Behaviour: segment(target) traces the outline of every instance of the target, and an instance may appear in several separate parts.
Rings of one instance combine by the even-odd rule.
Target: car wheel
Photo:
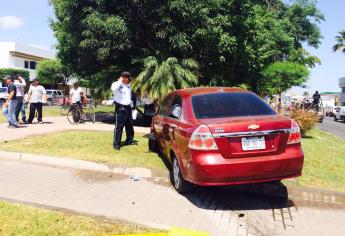
[[[337,119],[335,115],[334,117],[334,121],[337,121]]]
[[[50,99],[48,99],[47,102],[48,105],[51,106],[53,105],[53,101]]]
[[[172,163],[172,175],[171,177],[172,183],[177,192],[182,193],[184,193],[190,190],[191,184],[185,180],[184,179],[182,175],[179,163],[176,157],[174,157]]]
[[[158,151],[157,147],[157,143],[155,139],[149,138],[148,141],[148,145],[149,151],[153,152],[157,152]]]

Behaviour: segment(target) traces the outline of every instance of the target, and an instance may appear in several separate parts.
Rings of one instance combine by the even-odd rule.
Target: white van
[[[334,108],[335,113],[334,114],[334,121],[341,120],[344,124],[345,122],[345,106],[340,106],[342,107],[338,107]]]

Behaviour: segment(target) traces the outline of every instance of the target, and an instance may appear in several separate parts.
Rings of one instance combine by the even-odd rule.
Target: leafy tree
[[[199,67],[198,63],[193,59],[184,59],[180,61],[176,57],[171,57],[166,60],[160,60],[155,57],[151,56],[144,59],[144,68],[133,83],[133,89],[136,90],[147,91],[151,98],[159,102],[163,97],[166,94],[177,89],[191,87],[196,86],[198,82],[196,72]]]
[[[56,18],[51,24],[57,39],[58,56],[66,66],[85,80],[92,80],[96,77],[102,79],[97,79],[102,85],[106,84],[102,80],[109,81],[107,77],[101,78],[105,71],[117,74],[123,70],[129,70],[136,75],[141,72],[142,66],[139,62],[150,56],[160,57],[163,62],[171,57],[180,58],[194,58],[199,64],[199,84],[204,85],[211,85],[230,86],[244,84],[256,92],[265,95],[267,89],[271,84],[263,75],[263,70],[273,63],[286,61],[311,67],[318,63],[318,59],[306,53],[302,46],[307,44],[313,47],[318,47],[321,37],[318,23],[323,20],[323,16],[316,7],[316,2],[312,0],[295,0],[288,4],[282,0],[165,0],[158,1],[146,0],[111,1],[107,0],[88,1],[70,0],[52,0]]]
[[[267,95],[272,96],[277,94],[280,96],[285,91],[294,86],[299,86],[303,84],[308,80],[309,72],[307,68],[303,65],[298,64],[290,62],[278,62],[272,64],[266,68],[263,72],[263,76],[267,81]],[[281,104],[278,104],[278,109],[280,109]]]
[[[57,60],[43,60],[38,64],[36,69],[37,77],[40,80],[42,84],[48,84],[52,86],[58,83],[66,84],[68,80],[67,71],[61,63]]]
[[[340,34],[336,36],[336,39],[337,43],[333,46],[333,50],[334,52],[339,51],[343,51],[341,52],[345,53],[345,29],[344,31],[340,31],[339,33]]]

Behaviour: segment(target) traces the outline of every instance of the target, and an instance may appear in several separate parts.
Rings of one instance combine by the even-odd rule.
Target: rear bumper
[[[232,185],[241,184],[273,181],[301,176],[303,167],[304,155],[301,147],[296,145],[297,147],[290,148],[285,153],[277,155],[256,157],[229,159],[224,159],[220,153],[204,153],[195,151],[191,151],[193,161],[188,164],[186,173],[190,173],[186,177],[187,180],[197,185],[206,186]]]

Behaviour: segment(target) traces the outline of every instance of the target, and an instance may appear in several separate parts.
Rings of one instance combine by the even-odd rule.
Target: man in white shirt
[[[75,83],[74,82],[73,87],[70,91],[70,100],[72,104],[78,104],[79,107],[82,108],[82,102],[83,94],[83,90],[79,87],[77,83]]]
[[[26,123],[25,109],[25,107],[23,112],[24,100],[24,94],[25,96],[24,90],[26,83],[25,79],[20,76],[22,75],[18,75],[14,81],[14,85],[16,86],[17,104],[15,113],[16,117],[16,120],[19,121],[19,114],[22,110],[22,119],[23,123]]]
[[[135,101],[134,96],[132,90],[130,86],[131,78],[131,74],[128,72],[123,72],[118,80],[112,84],[111,89],[113,93],[115,100],[115,112],[116,116],[114,133],[114,137],[113,148],[120,151],[120,147],[122,136],[123,129],[125,126],[126,134],[126,145],[130,145],[133,144],[134,136],[134,132],[132,114],[132,106],[135,107]]]
[[[47,99],[46,92],[45,88],[41,85],[38,79],[35,79],[31,85],[29,90],[28,93],[28,99],[30,103],[30,111],[29,118],[27,124],[32,124],[36,110],[37,110],[38,115],[37,119],[39,124],[43,123],[42,122],[42,109],[43,103],[47,103]]]

